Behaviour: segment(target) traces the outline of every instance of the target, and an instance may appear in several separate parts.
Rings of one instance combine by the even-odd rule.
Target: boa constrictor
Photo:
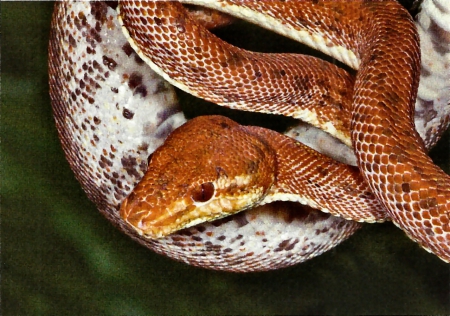
[[[147,170],[147,157],[161,144],[168,134],[185,120],[176,105],[172,89],[158,77],[143,68],[142,62],[122,35],[113,9],[104,3],[91,3],[60,3],[56,5],[49,49],[50,87],[56,122],[64,150],[71,166],[86,192],[103,214],[128,234],[151,249],[187,263],[217,269],[236,271],[268,270],[294,264],[315,256],[331,248],[352,234],[361,224],[288,204],[270,204],[210,223],[204,223],[175,233],[161,239],[147,239],[138,227],[127,224],[119,216],[119,206]],[[422,42],[422,78],[416,103],[416,127],[427,147],[435,143],[449,122],[448,33],[445,22],[450,14],[448,8],[438,1],[425,1],[416,23]],[[219,103],[227,103],[215,99],[225,92],[229,102],[228,106],[242,107],[249,103],[255,109],[262,101],[257,92],[263,95],[277,89],[277,83],[266,82],[249,93],[248,101],[230,101],[231,92],[216,81],[208,87],[205,79],[180,79],[179,74],[189,78],[190,70],[201,74],[200,67],[181,68],[184,63],[162,70],[166,56],[177,56],[174,52],[164,55],[169,49],[189,51],[176,32],[192,31],[188,16],[178,15],[173,26],[167,9],[156,9],[153,19],[125,17],[124,24],[128,26],[134,21],[142,23],[130,31],[133,45],[143,57],[168,79],[191,92],[200,91],[199,96],[213,95],[212,100]],[[323,99],[331,99],[342,113],[332,110],[284,109],[284,114],[300,113],[297,117],[306,117],[305,113],[314,113],[316,124],[344,140],[349,136],[351,108],[346,107],[353,80],[332,67],[335,73],[329,75],[331,82],[342,82],[339,94],[325,93],[318,83],[327,86],[327,81],[320,77],[313,83],[297,80],[297,84],[308,87]],[[313,25],[302,36],[321,49],[328,47],[350,65],[356,67],[365,60],[356,55],[347,59],[339,47],[352,47],[351,43],[341,42],[333,47],[320,28],[330,23],[320,23],[326,16],[315,17],[316,8],[310,12],[309,19],[295,14],[295,21]],[[266,14],[272,10],[285,10],[274,2],[272,7],[256,11],[241,4],[236,12],[242,17],[266,22],[280,32],[296,37],[287,21],[293,21],[292,15],[278,12]],[[151,58],[153,52],[145,52],[146,44],[137,48],[135,30],[142,30],[148,27],[160,27],[151,40],[160,45],[164,62],[154,66],[161,57]],[[437,241],[428,245],[422,239],[422,245],[448,260],[448,212],[438,214],[442,234],[436,234]],[[355,145],[360,149],[359,160],[368,158],[370,163],[360,163],[367,169],[377,158],[363,153],[373,150],[369,140],[354,132]],[[416,82],[413,78],[409,84],[404,84],[408,101],[405,106],[414,100]],[[241,56],[227,45],[227,61],[242,62]],[[375,215],[370,221],[383,220],[386,216],[375,198]],[[277,76],[288,77],[301,69],[295,66],[286,66]],[[199,200],[209,200],[212,190],[202,185]],[[389,65],[380,70],[378,83],[391,82],[382,75],[394,65]],[[281,100],[291,105],[302,98],[281,96]],[[287,62],[295,57],[284,55],[268,63]],[[261,70],[252,75],[264,79],[266,69],[258,64]],[[353,130],[365,131],[365,124],[353,123]],[[390,216],[404,228],[405,224],[390,211]],[[412,51],[409,61],[418,62],[417,52]],[[207,87],[203,90],[188,84],[199,82]],[[409,67],[409,75],[417,77],[414,64]],[[401,30],[409,34],[411,41],[415,40],[415,32],[405,31],[399,26]],[[202,52],[204,48],[194,46],[193,54]],[[348,27],[341,33],[352,33],[351,22]],[[126,13],[141,14],[137,7]],[[404,11],[393,4],[407,22]],[[390,36],[399,30],[389,26]],[[291,131],[290,135],[305,135],[298,131]],[[168,3],[151,3],[150,7],[163,5]],[[204,33],[208,40],[202,44],[210,43],[209,33]],[[250,56],[251,60],[257,65],[256,56]],[[362,110],[359,119],[368,115]],[[410,230],[408,235],[415,235],[416,231]],[[192,25],[193,30],[203,29]],[[367,190],[366,197],[373,198]],[[335,8],[340,15],[343,10]],[[250,80],[244,76],[242,82]],[[332,206],[326,210],[333,212]]]

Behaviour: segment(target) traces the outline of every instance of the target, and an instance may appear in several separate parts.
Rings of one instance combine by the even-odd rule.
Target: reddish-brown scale
[[[141,17],[137,15],[133,7],[129,12],[123,9],[123,14],[127,16],[124,22],[143,51],[146,56],[145,47],[150,45],[160,53],[155,55],[153,62],[164,62],[170,75],[181,80],[180,74],[186,74],[186,84],[200,96],[217,103],[225,103],[234,108],[243,108],[242,103],[250,103],[253,110],[298,116],[289,106],[291,104],[304,109],[316,106],[319,116],[311,119],[312,123],[321,126],[327,122],[332,122],[336,129],[347,135],[350,117],[347,111],[336,110],[333,105],[348,105],[350,98],[348,87],[352,85],[352,80],[345,72],[330,64],[303,56],[293,56],[285,54],[278,54],[270,56],[244,51],[222,42],[217,41],[216,37],[199,26],[189,18],[185,12],[180,10],[170,16],[170,6],[175,5],[161,2],[155,12],[149,12],[145,26],[154,25],[154,33],[167,32],[172,42],[185,43],[186,47],[201,47],[201,54],[182,49],[172,49],[170,55],[159,49],[171,49],[166,46],[166,41],[159,41],[155,36],[148,34],[146,28],[142,28]],[[282,80],[282,77],[292,78],[301,75],[308,74],[309,86],[317,87],[312,90],[313,96],[326,96],[329,100],[329,106],[324,107],[306,98],[299,93],[291,93],[298,90],[295,84],[289,83],[289,80]],[[236,73],[240,73],[240,80],[229,81],[226,96],[222,97],[223,91],[223,78],[236,78]],[[282,67],[285,76],[280,77],[273,75],[273,69],[278,69],[280,65],[287,65]],[[313,69],[322,69],[329,74],[325,78],[314,75]],[[274,98],[284,102],[286,106],[282,108],[272,108]],[[200,62],[217,65],[213,69],[200,67]],[[339,86],[338,91],[347,92],[336,94],[335,90],[327,91],[329,86]],[[242,88],[246,90],[246,94],[242,94]],[[269,78],[276,78],[270,82]],[[189,62],[184,58],[190,58]],[[137,23],[136,27],[131,25]]]
[[[418,36],[408,12],[394,1],[375,2],[355,1],[350,2],[338,1],[295,2],[273,1],[231,1],[227,2],[254,9],[273,17],[286,15],[287,11],[296,18],[293,24],[314,34],[320,34],[329,47],[338,46],[352,51],[361,64],[356,77],[351,110],[351,137],[360,168],[364,177],[377,197],[383,202],[394,222],[407,232],[413,239],[445,260],[450,260],[450,245],[440,241],[438,232],[444,224],[439,218],[448,218],[450,211],[450,178],[433,164],[426,154],[424,146],[414,128],[412,111],[417,92],[420,62]],[[183,29],[192,30],[192,37],[198,46],[201,41],[203,54],[194,57],[207,60],[211,55],[222,56],[225,64],[220,70],[228,74],[237,67],[232,61],[239,60],[245,70],[240,77],[246,92],[243,96],[238,86],[228,85],[226,97],[216,82],[217,74],[206,69],[199,73],[187,68],[178,62],[181,53],[176,50],[167,53],[159,50],[165,43],[148,41],[149,35],[139,31],[140,18],[134,9],[140,3],[124,1],[121,11],[123,21],[139,50],[176,82],[180,82],[188,90],[210,101],[233,107],[284,114],[293,113],[273,108],[275,95],[289,105],[293,100],[288,91],[295,91],[301,88],[317,93],[317,80],[313,71],[298,64],[299,57],[285,54],[269,55],[248,52],[222,42],[206,30],[195,26],[178,3],[156,2],[161,10],[156,12],[162,23],[172,23],[171,14],[183,22]],[[401,177],[405,173],[419,188],[419,213],[435,210],[437,215],[433,227],[421,230],[414,228],[418,223],[404,219],[409,207],[405,206],[404,196],[416,196]],[[303,97],[294,97],[298,107],[306,106],[319,113],[321,117],[335,116],[334,107],[327,107],[325,112],[319,107],[314,109]],[[348,134],[347,111],[334,126],[344,134]],[[185,34],[174,28],[167,28],[173,40],[185,41]],[[287,73],[285,77],[273,76],[273,69],[278,69],[286,63],[292,66],[283,68]],[[292,78],[300,73],[307,80],[300,83]],[[385,166],[386,157],[400,162]],[[327,76],[332,72],[339,78],[338,72],[328,69]],[[334,77],[330,84],[343,82]],[[147,23],[152,24],[154,19],[149,15]],[[262,93],[260,86],[264,86],[266,93]],[[334,104],[346,104],[338,100]],[[188,40],[186,46],[194,44]],[[294,57],[298,63],[291,63]],[[317,69],[324,69],[324,63]]]
[[[137,85],[133,90],[130,99],[123,98],[133,71],[127,70],[128,60],[117,56],[124,54],[141,67],[144,63],[124,40],[114,49],[114,40],[122,36],[109,36],[111,31],[120,29],[115,20],[115,12],[102,2],[88,3],[64,2],[56,4],[49,50],[49,68],[52,103],[61,140],[71,165],[87,193],[106,217],[131,236],[155,251],[194,265],[237,271],[264,270],[278,268],[306,260],[327,250],[346,238],[359,226],[355,223],[336,219],[312,210],[301,211],[297,208],[271,205],[209,224],[201,224],[158,241],[154,241],[139,237],[118,216],[118,205],[139,179],[147,164],[147,158],[138,153],[152,152],[155,144],[146,139],[124,151],[124,145],[132,139],[143,139],[133,135],[133,130],[142,127],[146,135],[160,142],[173,127],[173,121],[158,130],[153,129],[177,111],[170,108],[160,111],[156,107],[157,118],[149,124],[140,125],[137,121],[143,115],[138,112],[146,106],[132,108],[128,102],[154,94],[162,94],[169,89],[164,83]],[[202,77],[211,73],[217,77],[210,83],[221,88],[224,79],[232,86],[236,86],[236,94],[226,96],[233,100],[245,93],[246,89],[254,89],[251,98],[280,91],[287,92],[300,86],[314,88],[303,96],[307,102],[319,96],[316,112],[321,120],[320,109],[326,115],[330,108],[345,109],[346,113],[335,122],[342,122],[343,130],[349,130],[351,108],[344,101],[352,98],[330,98],[328,92],[332,86],[319,78],[311,77],[321,89],[297,80],[293,86],[282,82],[291,75],[288,61],[278,64],[275,60],[269,68],[262,63],[245,63],[235,54],[225,56],[220,42],[211,46],[212,50],[204,55],[205,60],[196,65],[197,54],[203,54],[203,46],[212,44],[209,39],[197,41],[194,50],[191,42],[179,42],[172,32],[181,32],[188,40],[196,26],[184,23],[179,14],[175,19],[160,10],[155,22],[173,34],[156,34],[157,41],[169,42],[168,46],[162,45],[161,49],[184,49],[190,51],[191,57],[178,56],[177,62],[188,61],[192,71],[207,70],[196,74]],[[243,1],[242,6],[259,6],[275,19],[286,19],[284,23],[305,24],[310,32],[320,36],[321,29],[328,27],[341,38],[325,35],[325,44],[329,49],[337,39],[338,46],[354,49],[353,43],[362,36],[350,25],[360,23],[367,25],[366,17],[355,10],[355,21],[349,22],[339,4],[317,2],[326,12],[305,12],[316,20],[313,24],[293,8],[286,7],[287,2]],[[413,208],[421,216],[427,232],[431,232],[430,225],[435,225],[435,233],[444,233],[436,239],[449,245],[448,217],[435,209],[424,211],[420,209],[420,196],[417,190],[421,189],[420,174],[429,173],[429,167],[413,168],[417,175],[406,172],[408,176],[396,183],[405,193],[395,193],[399,206],[404,201],[409,202],[415,197],[413,204],[404,206],[410,212],[398,215],[412,222],[411,227],[421,227],[419,221],[412,216]],[[428,147],[434,143],[450,121],[448,116],[439,109],[440,95],[438,90],[435,98],[430,100],[425,94],[419,98],[418,117],[423,120],[422,134]],[[396,127],[375,117],[368,133],[384,135],[385,139],[369,138],[366,142],[379,142],[392,147],[396,163],[408,165],[408,160],[401,155],[402,148],[396,148],[396,140],[389,137],[404,130],[390,131]],[[447,33],[441,25],[439,19],[431,18],[431,23],[421,22],[422,30],[433,37],[429,43],[441,43]],[[382,173],[373,175],[381,192],[385,192],[386,170],[385,166],[377,167],[379,157],[370,155],[371,162],[367,166]],[[391,69],[380,65],[377,83],[405,89],[410,88],[383,75]],[[297,96],[282,100],[281,112],[295,115],[294,104],[301,99]],[[376,93],[365,90],[365,96],[360,99],[372,106],[378,106],[369,99],[376,97]],[[334,92],[337,96],[352,95],[349,87],[344,84]],[[445,196],[427,200],[427,205],[445,205]],[[429,75],[433,78],[433,70],[425,65],[422,71],[425,81]],[[124,117],[123,103],[135,115],[128,119]],[[150,24],[140,31],[161,32]],[[293,238],[272,234],[277,231],[289,232]],[[206,200],[208,190],[200,187],[201,196]],[[270,84],[260,84],[265,78],[277,81]],[[318,177],[327,173],[322,168],[317,168]],[[389,95],[386,99],[396,103],[396,96]],[[404,119],[403,115],[394,113],[393,119]],[[443,45],[437,54],[444,54],[447,49]],[[145,75],[155,76],[147,70],[138,71]],[[145,2],[151,8],[156,8],[157,3]],[[364,108],[364,115],[370,115],[371,108]],[[309,236],[307,232],[309,226],[316,227]],[[222,242],[212,236],[227,236]],[[235,65],[223,73],[223,66]],[[252,109],[265,111],[255,103]],[[301,235],[299,243],[290,243]],[[334,104],[325,105],[334,99],[339,101]],[[310,5],[294,0],[293,4]],[[315,67],[326,73],[326,67]],[[293,14],[300,18],[288,19]],[[414,145],[407,148],[414,150],[418,147]],[[179,70],[174,63],[172,71]],[[399,169],[393,168],[390,172],[396,173]],[[258,248],[253,245],[262,245],[267,248]],[[342,25],[333,26],[336,20]],[[277,247],[285,250],[276,253]],[[382,116],[384,112],[372,112]],[[118,75],[119,83],[113,81]],[[103,105],[110,105],[107,111]],[[122,137],[128,137],[124,143]],[[241,73],[243,78],[236,78]],[[273,101],[269,98],[263,102]]]
[[[268,196],[271,200],[291,200],[309,204],[332,214],[355,220],[384,221],[387,214],[372,194],[357,169],[335,161],[281,134],[260,127],[243,127],[228,118],[216,116],[204,116],[193,119],[172,133],[161,148],[155,151],[149,163],[148,172],[121,206],[121,217],[141,234],[150,238],[158,238],[172,233],[187,226],[194,220],[210,220],[215,218],[216,207],[208,205],[223,197],[232,205],[235,198],[246,202],[238,207],[233,206],[226,209],[227,214],[232,214],[261,202]]]

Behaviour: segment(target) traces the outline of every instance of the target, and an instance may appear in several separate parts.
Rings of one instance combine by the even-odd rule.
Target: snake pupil
[[[207,183],[202,183],[200,186],[195,189],[192,195],[192,199],[196,202],[205,202],[209,200],[213,195],[215,190],[214,185],[212,182],[205,182]]]

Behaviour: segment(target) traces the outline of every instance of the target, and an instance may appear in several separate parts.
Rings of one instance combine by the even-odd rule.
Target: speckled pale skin
[[[207,268],[232,271],[257,271],[274,269],[296,264],[318,255],[340,243],[354,232],[361,225],[312,210],[306,210],[293,203],[274,203],[211,223],[201,224],[156,241],[143,238],[121,220],[118,214],[118,205],[141,178],[147,166],[147,156],[159,145],[169,132],[185,120],[177,110],[170,87],[151,74],[139,58],[129,49],[115,21],[115,12],[99,1],[94,4],[84,3],[60,3],[56,5],[49,50],[51,95],[57,126],[66,155],[77,177],[90,198],[110,221],[139,242],[157,252],[187,263]],[[445,105],[437,108],[438,100],[427,99],[427,107],[422,113],[425,139],[439,139],[436,134],[448,119],[448,95],[442,94],[438,101]],[[424,10],[420,16],[426,21],[421,35],[443,44],[446,37],[444,31],[428,32],[429,25],[436,25]],[[427,77],[431,82],[428,92],[439,84],[445,87],[449,81],[438,79],[449,75],[427,70]],[[141,105],[154,97],[153,108],[148,109],[150,116],[139,113],[147,110]],[[290,131],[292,135],[301,136],[312,127]],[[438,54],[432,60],[447,60]],[[328,137],[320,135],[319,148],[322,141]],[[133,106],[133,111],[123,104]],[[318,137],[314,134],[307,139]]]
[[[423,1],[420,12],[417,17],[416,26],[420,37],[421,57],[421,72],[420,81],[415,108],[415,125],[416,129],[424,141],[426,147],[430,148],[435,144],[442,134],[450,125],[450,6],[447,0],[436,0],[432,1]]]
[[[305,1],[224,1],[204,2],[204,5],[246,18],[270,23],[274,19],[282,20],[289,35],[297,28],[304,42],[331,54],[358,70],[355,81],[351,106],[350,134],[360,171],[375,195],[383,204],[392,220],[413,240],[445,261],[450,261],[450,177],[434,164],[427,155],[424,143],[414,128],[413,113],[419,83],[420,67],[419,37],[409,13],[395,1],[332,1],[309,2]],[[318,75],[327,67],[315,65],[316,70],[309,69],[291,54],[261,54],[245,51],[223,42],[189,18],[179,3],[143,1],[122,1],[120,8],[120,19],[132,46],[145,61],[168,80],[182,89],[213,102],[233,108],[239,107],[257,111],[271,111],[278,104],[282,114],[304,119],[304,110],[299,111],[288,106],[306,99],[296,95],[311,95],[312,88],[308,83],[322,81]],[[334,131],[326,129],[317,118],[317,111],[314,106],[306,116],[308,122],[340,137],[346,134],[333,125]],[[338,85],[334,91],[341,92],[345,86],[328,68],[332,83]],[[128,214],[136,212],[145,217],[145,210],[138,208]],[[140,190],[140,199],[145,200],[147,195]],[[324,113],[331,112],[332,107],[325,107]],[[333,89],[325,84],[328,91]],[[341,124],[342,129],[349,124]]]

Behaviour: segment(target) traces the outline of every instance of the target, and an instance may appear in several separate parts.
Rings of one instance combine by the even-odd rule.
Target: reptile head
[[[121,205],[120,213],[122,218],[140,234],[152,239],[162,237],[184,228],[230,215],[253,206],[264,198],[275,179],[275,154],[264,142],[250,134],[239,124],[227,118],[218,116],[207,116],[191,120],[173,132],[162,146],[151,155],[147,172],[141,181]]]

